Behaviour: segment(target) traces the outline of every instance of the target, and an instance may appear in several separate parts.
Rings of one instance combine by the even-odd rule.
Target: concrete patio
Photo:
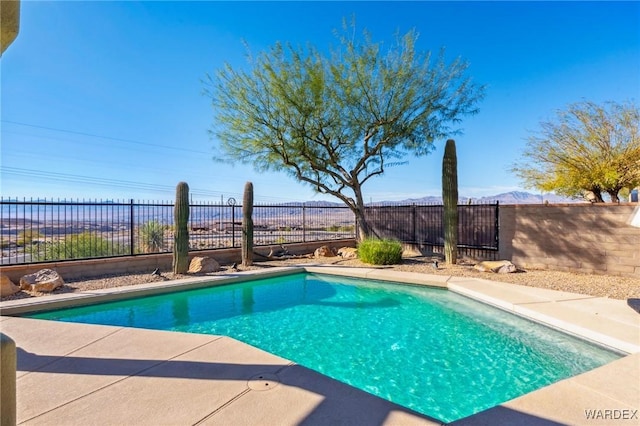
[[[17,424],[52,425],[257,425],[383,425],[442,424],[437,421],[339,382],[282,358],[224,336],[212,336],[106,326],[45,321],[9,316],[23,312],[78,303],[78,299],[115,300],[133,295],[171,291],[179,287],[202,287],[213,281],[221,283],[255,277],[256,273],[239,273],[229,277],[206,277],[164,283],[1,302],[0,330],[16,341],[18,360],[17,383]],[[630,355],[597,369],[559,382],[453,423],[463,425],[521,424],[526,425],[579,424],[599,425],[639,424],[640,392],[640,316],[627,302],[482,280],[397,272],[381,269],[307,266],[308,271],[440,286],[616,349]],[[279,268],[268,275],[289,273],[301,268]]]

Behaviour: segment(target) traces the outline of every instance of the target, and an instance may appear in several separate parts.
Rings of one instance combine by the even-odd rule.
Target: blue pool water
[[[446,422],[462,418],[562,379],[590,370],[619,358],[617,354],[446,290],[312,274],[297,274],[282,277],[36,314],[29,316],[35,318],[231,336],[374,394]]]

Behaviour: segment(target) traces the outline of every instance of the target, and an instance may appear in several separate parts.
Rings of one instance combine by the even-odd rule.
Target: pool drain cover
[[[277,375],[270,373],[264,373],[253,376],[248,382],[248,387],[253,390],[262,391],[270,390],[278,386],[279,382]]]

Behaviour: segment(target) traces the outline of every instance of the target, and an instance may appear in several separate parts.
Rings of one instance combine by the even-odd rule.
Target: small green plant
[[[401,243],[395,240],[368,238],[358,244],[358,255],[363,262],[365,263],[377,265],[386,265],[397,264],[401,262],[403,249]]]
[[[288,242],[287,238],[286,238],[283,236],[279,236],[275,239],[274,243],[277,244],[284,244]]]
[[[161,252],[164,248],[165,243],[164,236],[166,227],[157,221],[153,220],[145,223],[139,228],[139,234],[140,238],[139,245],[139,250],[143,253],[154,253]]]
[[[29,228],[19,232],[17,238],[17,246],[26,246],[32,244],[36,240],[44,239],[44,236],[39,232],[35,230]]]
[[[32,250],[31,253],[38,261],[49,260],[78,259],[119,255],[128,253],[128,247],[101,237],[95,233],[83,232],[84,233],[70,235],[61,240],[51,244],[47,244],[42,248]]]
[[[341,232],[345,233],[350,232],[354,232],[355,230],[355,226],[353,225],[341,225],[343,226],[337,225],[332,225],[328,227],[325,229],[329,232]]]

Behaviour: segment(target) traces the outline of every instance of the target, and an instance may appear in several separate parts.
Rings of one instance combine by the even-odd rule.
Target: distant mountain
[[[501,204],[540,204],[546,202],[553,204],[564,203],[579,203],[587,201],[578,200],[560,196],[551,193],[545,194],[535,194],[519,191],[508,192],[492,196],[482,197],[476,200],[481,203],[488,202],[493,202],[497,201]]]
[[[559,196],[555,194],[536,194],[520,191],[513,191],[495,195],[476,198],[471,198],[471,203],[478,204],[489,204],[497,201],[501,204],[541,204],[547,201],[552,204],[567,203],[580,203],[586,201],[577,200]],[[439,196],[427,196],[419,198],[411,198],[398,201],[384,201],[369,203],[367,205],[381,206],[390,205],[409,205],[414,204],[425,205],[442,205],[442,198]],[[282,204],[286,206],[298,207],[303,205],[310,207],[344,207],[344,204],[340,202],[320,201],[306,201],[304,202],[291,202]],[[459,204],[466,204],[470,201],[469,197],[459,197]]]
[[[499,202],[501,204],[540,204],[547,201],[552,204],[565,203],[579,203],[583,201],[559,196],[555,194],[536,194],[519,191],[512,191],[495,195],[476,198],[471,198],[471,202],[479,204]],[[427,196],[420,198],[412,198],[399,201],[387,201],[372,203],[375,205],[420,204],[442,204],[442,198],[438,196]],[[468,203],[470,199],[467,197],[459,197],[459,203],[464,204]]]

